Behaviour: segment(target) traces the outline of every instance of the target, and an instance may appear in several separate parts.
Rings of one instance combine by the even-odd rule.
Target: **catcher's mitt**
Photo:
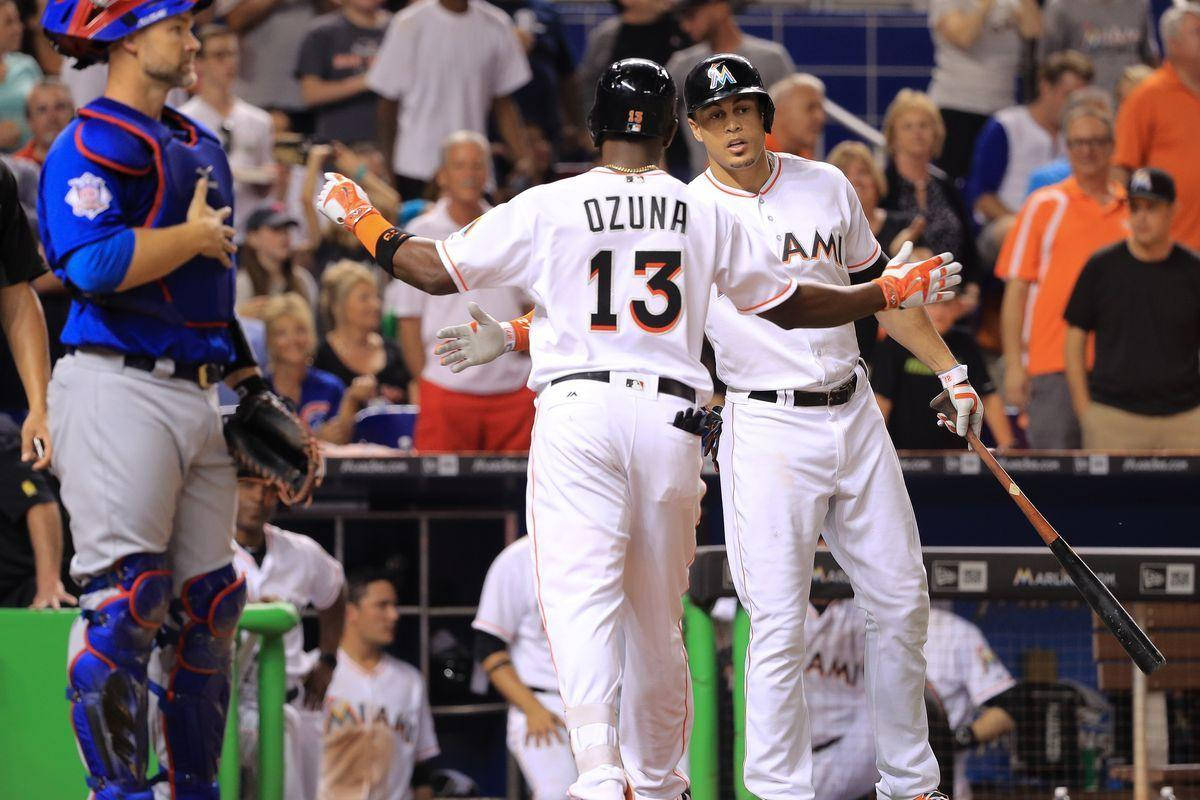
[[[261,377],[255,376],[241,382],[237,388],[240,399],[236,412],[224,423],[224,435],[231,454],[239,467],[265,480],[275,487],[281,501],[288,505],[306,502],[323,477],[324,464],[315,439],[302,423],[267,386]]]

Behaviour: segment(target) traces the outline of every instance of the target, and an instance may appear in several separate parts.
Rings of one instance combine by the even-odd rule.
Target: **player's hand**
[[[538,703],[532,711],[526,711],[527,728],[525,738],[525,744],[541,747],[564,742],[565,726],[563,720]]]
[[[189,206],[186,221],[193,226],[197,236],[195,247],[200,255],[216,259],[227,268],[232,267],[231,255],[238,250],[233,240],[236,232],[234,228],[225,223],[232,213],[232,208],[213,209],[209,206],[207,196],[209,181],[207,176],[201,176],[197,181],[193,197]]]
[[[52,443],[48,427],[46,411],[42,409],[31,409],[23,422],[21,432],[21,461],[26,462],[32,462],[32,468],[36,470],[44,470],[50,466],[52,455]],[[35,438],[41,441],[42,451],[40,455],[34,441]]]
[[[966,380],[947,389],[949,400],[953,404],[956,414],[955,418],[951,419],[944,414],[938,413],[938,424],[962,437],[966,436],[968,431],[973,432],[976,436],[980,435],[983,419],[983,404],[977,392]]]
[[[44,587],[39,584],[34,598],[29,607],[31,609],[58,609],[64,606],[77,606],[77,599],[67,591],[60,580],[55,579],[54,584]]]
[[[1006,358],[1004,373],[1004,401],[1007,406],[1023,411],[1026,409],[1029,399],[1030,383],[1028,375],[1023,364],[1018,360],[1011,362]]]
[[[352,180],[337,172],[325,172],[326,181],[316,199],[316,208],[330,220],[352,232],[359,221],[368,214],[376,211],[364,189]]]
[[[304,697],[303,704],[305,708],[312,710],[318,710],[322,708],[326,693],[333,676],[333,668],[323,661],[318,661],[311,671],[306,676],[304,682]]]
[[[953,260],[953,255],[947,252],[921,262],[907,262],[913,248],[911,241],[905,243],[897,254],[888,264],[881,277],[873,281],[883,292],[886,310],[915,307],[950,300],[954,295],[951,289],[961,283],[961,264]]]
[[[468,309],[474,321],[470,323],[443,328],[437,331],[436,336],[443,341],[435,347],[434,354],[441,357],[440,363],[450,368],[452,372],[458,373],[470,367],[489,363],[506,352],[506,338],[503,325],[486,312],[477,303],[469,302]]]
[[[360,407],[366,406],[378,392],[378,381],[374,375],[360,375],[355,377],[346,391],[345,395]]]

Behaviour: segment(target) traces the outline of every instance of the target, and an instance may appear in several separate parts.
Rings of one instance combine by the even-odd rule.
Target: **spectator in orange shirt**
[[[827,119],[824,104],[826,90],[824,82],[814,75],[807,73],[794,73],[770,85],[768,91],[777,108],[771,132],[767,134],[767,149],[777,152],[785,152],[811,159],[817,158],[817,152]]]
[[[1037,449],[1065,449],[1081,447],[1081,434],[1064,373],[1065,307],[1081,270],[1094,252],[1125,237],[1129,220],[1124,188],[1110,177],[1113,144],[1113,119],[1104,109],[1082,104],[1068,112],[1063,125],[1072,175],[1063,181],[1037,190],[1027,199],[1006,239],[996,265],[996,275],[1007,281],[1001,309],[1001,336],[1005,361],[1004,393],[1006,404],[1028,412],[1028,440]]]
[[[1200,249],[1200,160],[1197,156],[1196,132],[1200,129],[1200,1],[1179,3],[1168,9],[1160,18],[1160,35],[1164,44],[1166,59],[1164,65],[1129,94],[1119,111],[1115,163],[1123,169],[1122,179],[1127,180],[1130,172],[1140,167],[1153,166],[1168,172],[1175,180],[1178,196],[1171,234],[1180,243],[1193,249]]]

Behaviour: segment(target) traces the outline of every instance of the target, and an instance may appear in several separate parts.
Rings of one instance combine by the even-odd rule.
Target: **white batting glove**
[[[955,409],[956,417],[952,420],[944,414],[938,414],[938,424],[962,437],[966,436],[968,431],[973,432],[976,436],[980,436],[983,419],[983,406],[979,395],[966,379],[966,367],[961,365],[939,375],[943,380],[943,385],[960,377],[962,381],[946,386],[948,396]]]
[[[961,283],[962,265],[954,260],[953,254],[947,252],[921,262],[907,262],[913,248],[912,242],[907,240],[895,257],[889,261],[881,277],[872,281],[883,290],[886,310],[915,307],[953,299],[954,293],[949,290]]]
[[[436,332],[436,336],[443,341],[434,348],[434,354],[442,357],[439,363],[450,368],[452,372],[459,373],[470,367],[486,364],[512,349],[511,324],[499,322],[480,307],[477,303],[469,302],[468,309],[474,321],[470,323],[442,328]]]
[[[365,190],[352,180],[339,173],[333,172],[325,172],[326,181],[315,200],[315,208],[336,224],[340,225],[353,232],[355,225],[365,216],[375,210]]]

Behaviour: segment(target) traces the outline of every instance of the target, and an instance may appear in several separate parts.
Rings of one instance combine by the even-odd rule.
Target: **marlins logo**
[[[729,70],[725,63],[712,64],[707,71],[707,75],[710,80],[709,90],[716,90],[728,84],[735,84],[736,80]]]
[[[1143,169],[1138,169],[1132,176],[1130,182],[1130,189],[1137,191],[1152,191],[1152,181],[1150,171]]]

